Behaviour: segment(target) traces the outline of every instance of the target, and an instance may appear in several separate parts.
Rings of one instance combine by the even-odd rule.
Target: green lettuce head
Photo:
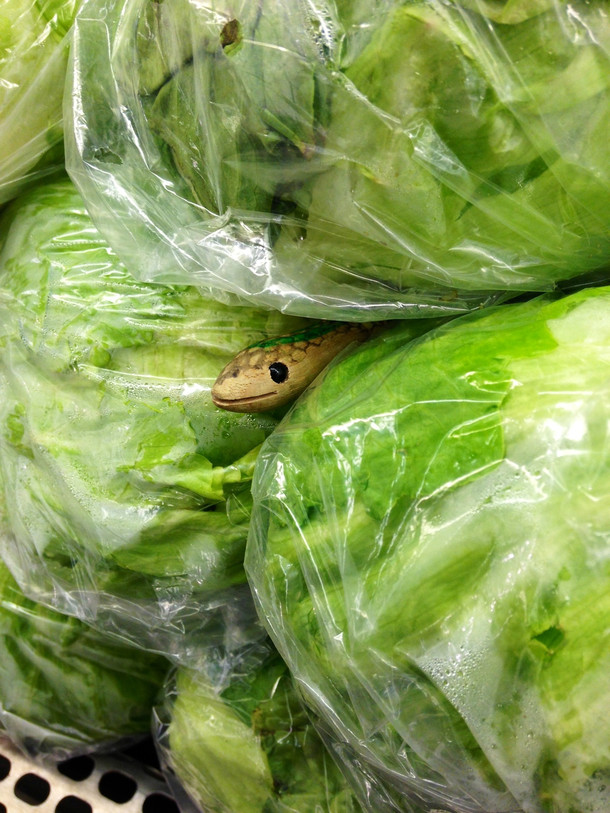
[[[0,0],[0,204],[14,197],[25,184],[41,178],[64,165],[62,113],[63,93],[68,60],[69,39],[68,34],[78,7],[77,0]]]
[[[373,809],[412,811],[412,805],[471,813],[574,813],[605,813],[610,807],[610,722],[606,711],[610,698],[610,483],[610,288],[590,288],[562,299],[541,298],[465,316],[412,341],[399,326],[331,368],[320,383],[302,398],[266,443],[258,460],[253,493],[255,501],[246,565],[262,617],[306,697],[327,724],[347,765],[360,766],[362,797],[376,800]]]
[[[163,714],[169,718],[169,724],[160,729],[159,743],[169,772],[169,782],[175,776],[180,784],[175,796],[186,792],[200,809],[215,813],[359,813],[360,808],[305,711],[286,666],[267,639],[254,646],[246,648],[229,662],[217,655],[193,669],[178,668]]]
[[[484,0],[379,0],[339,2],[188,0],[87,0],[77,21],[70,89],[67,165],[103,234],[138,278],[163,280],[179,266],[181,280],[236,292],[299,315],[352,320],[461,312],[509,293],[550,290],[559,282],[608,266],[610,259],[610,28],[605,0],[488,2]]]
[[[111,639],[75,618],[60,614],[28,599],[22,594],[6,566],[0,562],[0,727],[28,753],[63,758],[94,749],[114,747],[126,739],[148,735],[150,729],[153,704],[157,702],[169,667],[165,658],[143,652]]]
[[[189,287],[137,283],[130,275],[95,229],[75,188],[64,179],[24,194],[9,210],[2,224],[3,244],[0,265],[0,484],[4,491],[8,529],[2,540],[3,552],[23,588],[55,606],[105,624],[118,623],[121,634],[169,652],[184,639],[187,627],[205,633],[206,617],[234,610],[219,595],[234,587],[248,596],[242,563],[250,511],[249,485],[259,446],[277,422],[271,415],[249,416],[220,411],[211,403],[210,390],[216,376],[233,355],[247,344],[289,330],[292,321],[282,315],[220,304]]]

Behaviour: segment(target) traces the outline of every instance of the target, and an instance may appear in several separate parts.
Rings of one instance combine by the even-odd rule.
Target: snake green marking
[[[313,340],[326,335],[336,330],[344,324],[340,322],[328,322],[320,323],[304,328],[289,335],[267,339],[250,345],[247,349],[256,348],[268,349],[276,346],[293,344],[299,342],[309,342]]]

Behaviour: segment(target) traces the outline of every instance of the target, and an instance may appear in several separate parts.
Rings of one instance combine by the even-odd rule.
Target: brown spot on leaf
[[[221,30],[220,39],[222,48],[224,49],[232,45],[238,44],[241,40],[241,27],[237,19],[233,19],[225,24]]]

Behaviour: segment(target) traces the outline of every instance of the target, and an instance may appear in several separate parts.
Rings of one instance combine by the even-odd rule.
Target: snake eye
[[[288,377],[288,367],[284,363],[280,362],[275,362],[269,366],[269,370],[270,376],[274,383],[283,383]]]

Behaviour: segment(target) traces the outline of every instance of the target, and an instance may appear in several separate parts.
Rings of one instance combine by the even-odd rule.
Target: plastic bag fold
[[[258,460],[253,491],[255,504],[245,564],[264,622],[307,699],[324,723],[336,753],[353,772],[362,803],[372,810],[411,810],[413,805],[462,813],[569,813],[604,813],[610,805],[610,740],[607,722],[610,604],[609,473],[610,290],[599,287],[560,299],[544,297],[462,317],[413,341],[399,326],[327,370],[266,442]]]
[[[6,566],[0,562],[0,728],[29,755],[40,758],[63,759],[94,750],[108,750],[149,734],[153,706],[159,699],[169,666],[166,659],[118,642],[74,618],[63,615],[28,599],[22,594]]]
[[[62,168],[64,164],[62,111],[64,86],[68,62],[69,32],[78,7],[78,0],[26,0],[3,0],[0,4],[0,205],[14,197],[23,188]]]
[[[152,649],[185,658],[215,635],[221,640],[251,602],[242,564],[251,507],[249,488],[258,448],[278,420],[270,414],[242,415],[220,411],[211,403],[210,388],[221,369],[242,346],[289,329],[291,318],[250,308],[231,308],[204,297],[194,288],[136,282],[95,229],[73,184],[66,179],[36,188],[16,201],[3,220],[0,271],[0,478],[8,519],[1,539],[2,553],[23,590],[32,597]]]
[[[608,265],[610,196],[609,156],[610,28],[602,1],[489,3],[484,0],[350,3],[266,0],[262,2],[87,0],[77,20],[67,102],[67,166],[101,231],[135,275],[143,279],[197,284],[300,315],[358,321],[460,313],[513,292],[551,290],[557,283]]]
[[[183,810],[224,813],[359,813],[360,807],[309,718],[285,665],[268,639],[262,637],[258,643],[230,652],[221,649],[211,650],[195,668],[179,667],[168,682],[164,704],[157,708],[156,742],[167,777]]]

